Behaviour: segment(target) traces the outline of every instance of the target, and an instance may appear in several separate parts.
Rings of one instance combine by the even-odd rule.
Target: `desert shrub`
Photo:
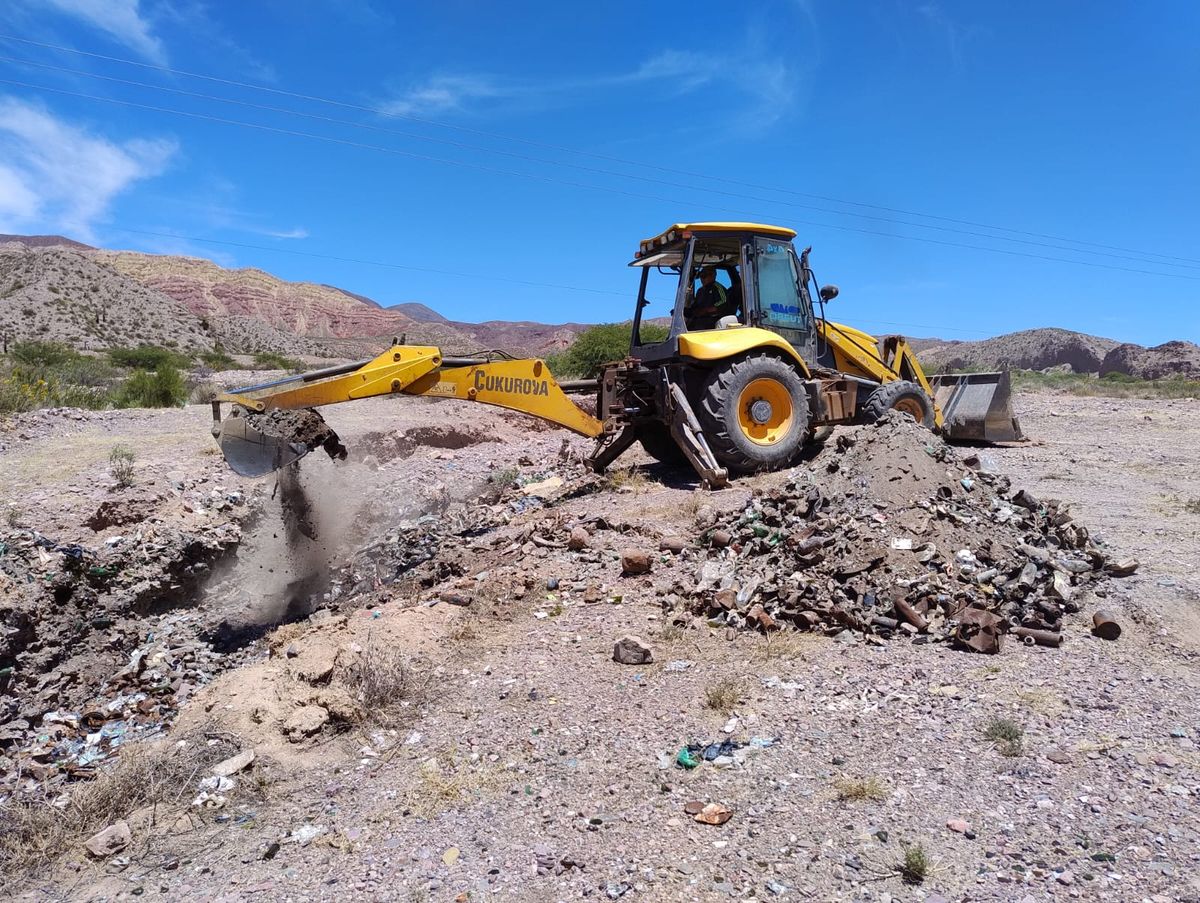
[[[236,369],[239,367],[238,363],[219,346],[210,351],[202,352],[199,356],[200,360],[208,367],[214,371]]]
[[[122,444],[117,444],[111,450],[109,456],[110,472],[119,487],[126,488],[133,485],[135,469],[134,464],[136,457],[132,449]]]
[[[591,378],[597,376],[603,363],[624,359],[629,355],[632,325],[629,321],[622,323],[600,324],[589,328],[580,333],[571,346],[562,352],[546,356],[546,360],[555,378]],[[642,341],[655,342],[665,339],[668,333],[668,328],[654,324],[643,323],[641,329]]]
[[[107,353],[113,364],[125,368],[149,371],[155,371],[164,364],[177,369],[186,368],[191,362],[187,356],[163,347],[145,344],[129,348],[110,348]]]
[[[68,345],[60,342],[28,340],[14,343],[10,351],[10,359],[14,364],[26,367],[54,367],[82,356]]]
[[[295,372],[304,369],[304,365],[301,361],[272,352],[259,352],[254,357],[255,367],[262,369],[275,369]]]
[[[177,407],[183,405],[188,397],[188,391],[183,377],[177,369],[168,363],[162,363],[153,372],[137,369],[117,390],[113,399],[116,406],[124,408],[135,407]]]
[[[188,402],[191,404],[205,404],[211,402],[215,396],[222,391],[218,385],[208,380],[202,380],[191,387],[189,393]]]

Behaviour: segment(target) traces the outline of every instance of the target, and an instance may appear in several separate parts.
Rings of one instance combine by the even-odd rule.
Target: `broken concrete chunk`
[[[613,659],[617,663],[634,665],[647,664],[653,662],[653,652],[646,642],[637,635],[625,635],[617,641],[614,648]]]
[[[229,777],[241,771],[250,765],[255,760],[255,753],[253,749],[247,749],[217,764],[212,770],[213,775],[219,777]]]

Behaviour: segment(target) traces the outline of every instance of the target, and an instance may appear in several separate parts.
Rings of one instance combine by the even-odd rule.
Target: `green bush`
[[[135,407],[177,407],[183,405],[188,397],[188,390],[184,380],[178,369],[168,363],[162,363],[152,372],[145,370],[136,370],[116,392],[113,399],[116,406],[124,408]]]
[[[546,360],[552,373],[557,379],[572,378],[592,378],[598,375],[601,367],[604,363],[623,359],[629,355],[632,324],[628,321],[623,323],[600,324],[590,327],[579,334],[572,345],[563,352],[546,356]],[[659,342],[668,336],[668,328],[659,325],[642,323],[641,334],[643,342]]]
[[[83,357],[67,344],[59,342],[27,340],[14,343],[10,351],[10,358],[14,363],[30,367],[53,367]]]
[[[191,362],[187,356],[160,346],[142,344],[132,348],[113,348],[108,350],[107,354],[112,363],[120,367],[148,371],[155,371],[164,364],[176,369],[187,368]]]
[[[215,371],[237,369],[241,366],[219,346],[211,351],[202,352],[199,356],[201,361],[208,367]]]
[[[255,366],[260,369],[275,369],[291,371],[299,371],[304,369],[304,363],[294,358],[289,358],[273,352],[258,352],[254,358]]]

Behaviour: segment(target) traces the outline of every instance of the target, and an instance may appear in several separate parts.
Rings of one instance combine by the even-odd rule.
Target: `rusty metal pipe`
[[[1119,638],[1122,632],[1122,628],[1113,615],[1106,611],[1097,611],[1093,616],[1093,634],[1106,640],[1115,640]]]
[[[1021,627],[1013,628],[1012,633],[1021,638],[1028,646],[1029,640],[1038,645],[1053,647],[1061,646],[1062,634],[1058,632]]]

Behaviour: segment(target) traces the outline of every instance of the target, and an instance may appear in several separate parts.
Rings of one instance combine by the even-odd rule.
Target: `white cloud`
[[[68,232],[85,240],[93,238],[92,227],[104,218],[113,200],[136,182],[160,174],[177,149],[172,141],[135,139],[118,144],[55,117],[49,110],[11,97],[0,96],[0,179],[0,231],[13,232],[33,229]]]
[[[282,230],[278,231],[272,230],[263,230],[262,234],[276,239],[293,240],[305,239],[309,237],[310,233],[306,228],[301,227],[297,227],[287,230]]]
[[[76,17],[105,32],[151,61],[162,64],[166,62],[166,53],[161,41],[152,33],[150,24],[144,17],[139,7],[139,0],[46,0],[49,4],[64,13]]]
[[[517,96],[524,92],[516,85],[503,86],[496,80],[487,76],[459,75],[439,75],[407,90],[398,97],[385,103],[382,108],[387,114],[399,116],[430,115],[461,110],[468,104],[476,101]]]

